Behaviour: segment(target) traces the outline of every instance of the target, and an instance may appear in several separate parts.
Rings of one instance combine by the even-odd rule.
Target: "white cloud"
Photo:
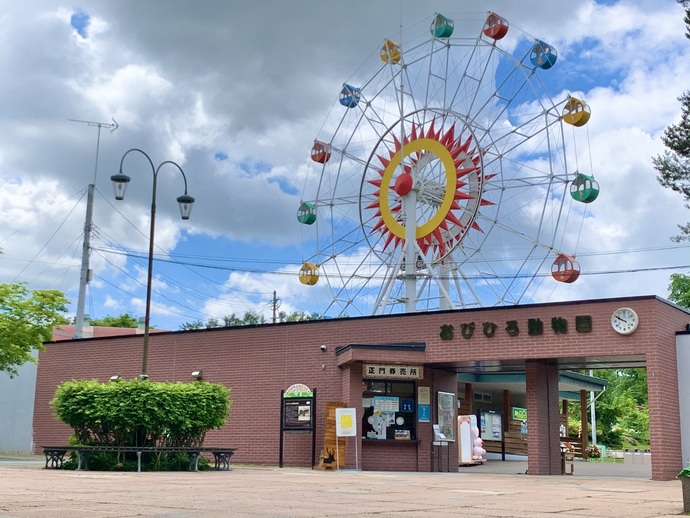
[[[146,254],[151,196],[151,168],[143,156],[128,155],[123,170],[133,178],[125,202],[113,203],[108,184],[126,150],[136,147],[147,152],[156,166],[169,159],[178,163],[188,175],[189,193],[197,199],[190,222],[180,222],[175,201],[184,185],[172,166],[162,168],[158,183],[155,243],[161,257],[238,268],[244,273],[209,268],[169,270],[168,264],[157,260],[154,313],[167,328],[177,328],[176,323],[259,309],[265,313],[274,288],[286,309],[318,310],[327,294],[327,282],[304,288],[295,276],[301,262],[313,254],[313,230],[296,224],[295,214],[303,192],[316,190],[319,169],[308,158],[312,141],[334,131],[329,110],[339,110],[338,91],[345,80],[367,76],[363,63],[376,55],[383,38],[398,35],[403,20],[403,47],[425,38],[434,10],[455,18],[457,30],[479,30],[487,6],[478,0],[462,3],[440,0],[431,8],[422,2],[382,0],[378,2],[333,3],[297,2],[228,3],[217,0],[166,2],[166,9],[152,2],[84,2],[78,7],[90,16],[87,38],[79,37],[69,23],[73,10],[40,0],[10,3],[0,19],[0,68],[3,72],[0,159],[1,210],[6,226],[0,231],[1,273],[9,281],[19,274],[37,287],[58,287],[74,294],[78,282],[85,201],[77,196],[95,177],[96,191],[92,295],[96,313],[119,311],[143,315],[145,261],[103,251],[117,247]],[[593,173],[601,186],[600,198],[586,208],[583,230],[564,237],[564,248],[576,246],[584,271],[621,270],[682,263],[688,249],[628,253],[629,249],[662,249],[688,216],[679,196],[659,186],[650,158],[663,150],[659,134],[681,114],[677,97],[688,87],[684,78],[690,77],[690,42],[685,38],[681,7],[671,0],[621,0],[612,5],[583,2],[498,1],[490,7],[510,20],[511,30],[503,48],[511,52],[524,38],[539,37],[558,46],[560,60],[544,79],[558,84],[551,97],[560,100],[569,89],[579,92],[592,108],[591,122],[577,135],[578,169]],[[665,296],[669,270],[661,272],[582,277],[573,285],[541,283],[532,300],[559,299],[650,293]],[[114,132],[67,119],[120,124]],[[98,171],[94,168],[97,135],[100,139]],[[226,153],[228,160],[214,160],[217,152]],[[342,257],[347,272],[354,262]],[[611,255],[594,255],[601,251],[621,251]]]

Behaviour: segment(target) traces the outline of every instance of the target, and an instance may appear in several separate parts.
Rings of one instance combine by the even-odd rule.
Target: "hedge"
[[[207,430],[220,428],[228,419],[231,404],[230,391],[226,386],[205,382],[177,383],[134,380],[103,383],[93,380],[71,380],[59,385],[51,404],[58,419],[74,429],[74,442],[81,445],[160,446],[193,447],[202,446]]]

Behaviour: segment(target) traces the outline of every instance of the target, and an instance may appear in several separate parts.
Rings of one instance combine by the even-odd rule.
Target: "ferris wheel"
[[[452,19],[436,13],[425,36],[402,43],[386,38],[376,56],[378,65],[343,85],[337,102],[312,148],[314,179],[307,184],[296,218],[305,225],[305,242],[314,247],[300,270],[299,279],[304,285],[326,284],[331,298],[324,314],[342,315],[375,314],[516,304],[529,299],[543,282],[575,282],[581,270],[573,254],[582,221],[574,221],[584,205],[595,200],[600,189],[593,175],[579,172],[567,128],[581,128],[590,118],[587,103],[569,93],[552,100],[540,76],[554,72],[558,52],[543,40],[521,36],[513,40],[510,51],[502,49],[501,40],[510,32],[507,19],[490,12],[470,37],[456,36]]]

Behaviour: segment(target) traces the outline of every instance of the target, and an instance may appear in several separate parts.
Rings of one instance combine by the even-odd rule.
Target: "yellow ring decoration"
[[[394,172],[399,166],[403,158],[415,152],[425,150],[434,153],[439,159],[443,165],[445,170],[447,186],[443,201],[434,216],[424,224],[416,228],[415,237],[419,239],[428,235],[442,223],[451,208],[456,190],[456,168],[450,151],[438,140],[427,138],[419,138],[405,145],[402,149],[397,151],[384,171],[379,197],[379,202],[382,218],[389,231],[401,239],[405,239],[405,227],[397,222],[391,211],[388,199],[388,188],[392,180]]]

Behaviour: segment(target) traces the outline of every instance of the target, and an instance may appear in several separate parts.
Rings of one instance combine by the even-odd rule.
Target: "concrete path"
[[[623,465],[612,465],[576,462],[574,476],[525,476],[526,463],[491,461],[482,466],[462,468],[459,473],[403,473],[351,471],[325,472],[293,468],[264,468],[236,466],[229,472],[157,472],[135,473],[81,472],[43,469],[44,461],[35,457],[31,459],[0,459],[0,517],[102,518],[143,517],[202,517],[323,518],[386,517],[401,518],[470,516],[474,517],[595,518],[678,517],[683,507],[680,481],[657,482],[623,469]]]

